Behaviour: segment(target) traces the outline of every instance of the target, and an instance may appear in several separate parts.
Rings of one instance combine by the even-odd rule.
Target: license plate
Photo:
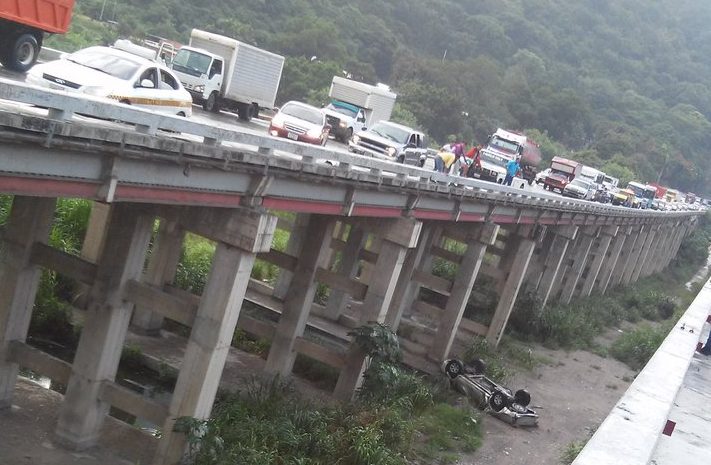
[[[294,140],[298,140],[298,134],[290,132],[288,132],[287,135],[288,138]]]

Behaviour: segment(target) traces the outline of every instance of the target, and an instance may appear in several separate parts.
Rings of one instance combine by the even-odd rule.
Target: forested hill
[[[497,127],[525,130],[536,135],[546,157],[558,154],[576,157],[628,181],[633,176],[648,182],[658,181],[695,192],[710,193],[711,109],[711,2],[701,0],[166,0],[78,0],[79,12],[96,19],[103,3],[107,3],[103,18],[116,19],[119,35],[138,37],[150,33],[187,42],[190,29],[196,27],[231,36],[288,56],[279,96],[281,103],[291,98],[322,102],[333,74],[345,71],[358,80],[389,83],[399,94],[398,118],[422,126],[436,141],[445,141],[450,134],[481,142]],[[106,41],[112,32],[95,28],[81,16],[75,23],[75,37],[65,38],[77,46],[97,31]]]

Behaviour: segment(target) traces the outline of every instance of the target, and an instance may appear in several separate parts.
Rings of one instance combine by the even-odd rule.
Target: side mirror
[[[152,80],[148,79],[143,79],[140,84],[140,87],[145,88],[154,88],[155,86]]]

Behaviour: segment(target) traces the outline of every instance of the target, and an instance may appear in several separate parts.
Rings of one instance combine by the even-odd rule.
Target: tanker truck
[[[541,160],[541,154],[537,145],[522,134],[498,128],[494,134],[490,136],[486,144],[480,151],[481,170],[474,173],[475,177],[492,182],[502,183],[506,175],[506,166],[509,161],[520,156],[520,162],[522,176],[529,185],[533,183],[537,171],[537,167]]]
[[[4,67],[14,71],[24,72],[30,69],[37,60],[45,34],[50,33],[64,33],[68,30],[74,5],[74,0],[0,0],[0,62]]]

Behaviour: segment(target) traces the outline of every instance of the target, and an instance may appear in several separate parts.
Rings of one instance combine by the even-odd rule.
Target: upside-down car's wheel
[[[508,405],[508,399],[506,395],[502,392],[496,389],[491,395],[489,399],[489,404],[493,411],[498,412]]]
[[[530,403],[531,399],[530,395],[528,391],[524,389],[520,389],[515,393],[514,398],[514,402],[519,405],[523,407],[527,407]]]
[[[444,371],[452,380],[463,373],[463,364],[458,360],[450,360],[446,363]]]

